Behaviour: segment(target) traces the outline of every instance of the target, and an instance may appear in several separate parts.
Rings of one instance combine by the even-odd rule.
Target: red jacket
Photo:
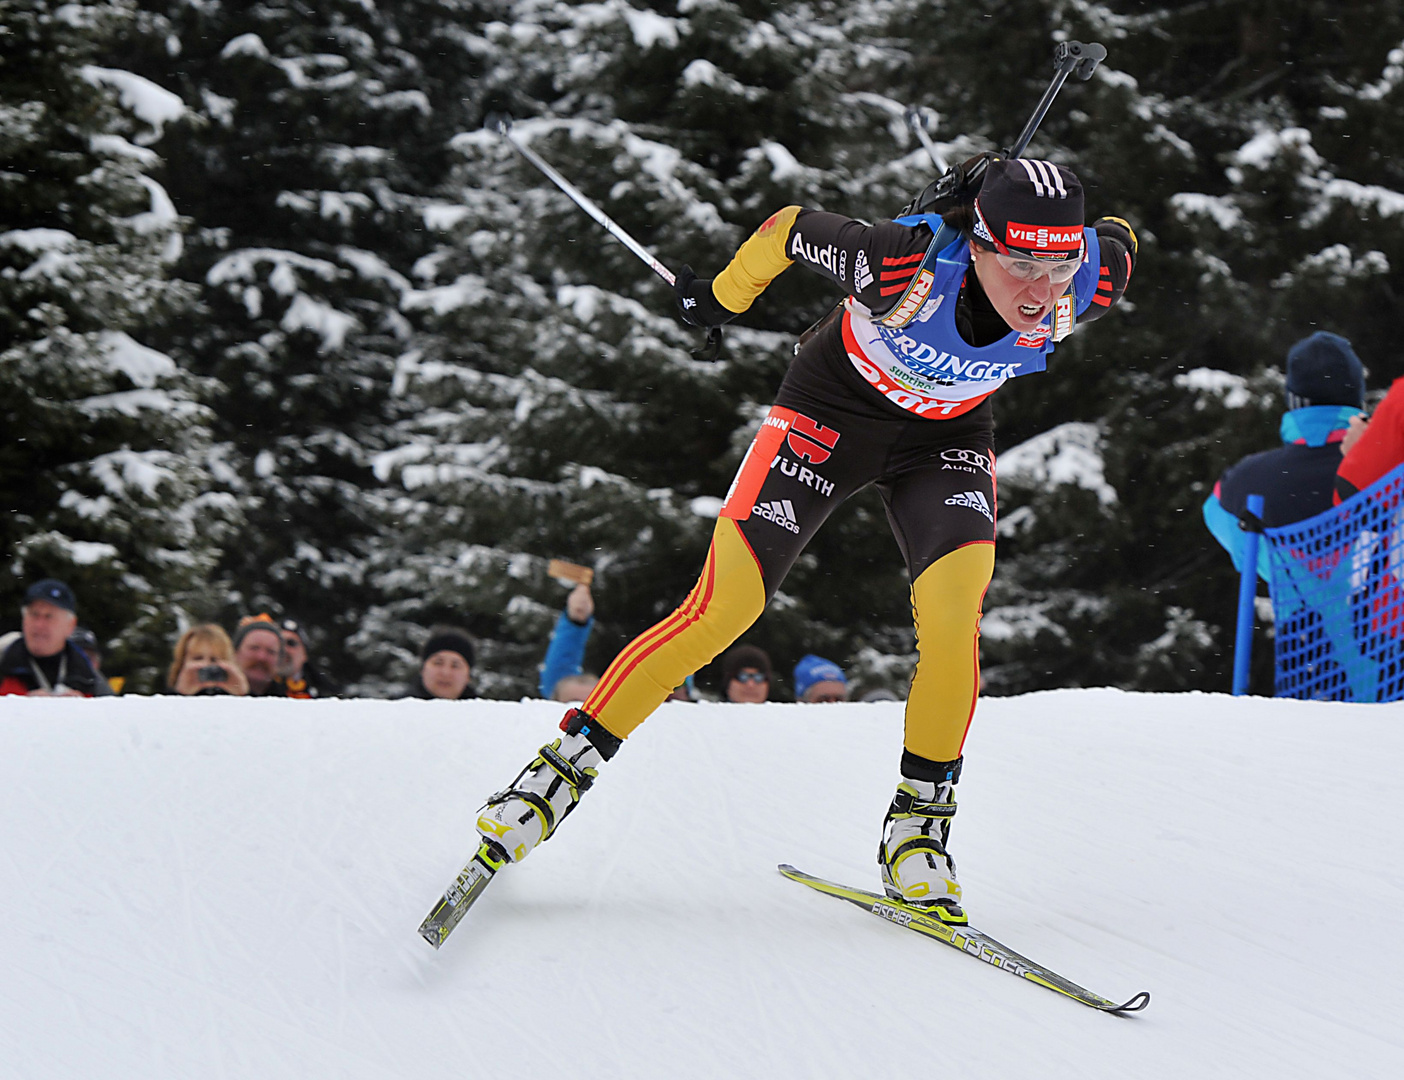
[[[1367,487],[1404,462],[1404,378],[1394,381],[1384,400],[1374,412],[1366,430],[1342,461],[1337,470],[1334,500],[1336,504]]]

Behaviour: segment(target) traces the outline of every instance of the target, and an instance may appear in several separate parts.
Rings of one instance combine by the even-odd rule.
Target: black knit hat
[[[989,163],[974,205],[974,239],[983,246],[1003,254],[1058,260],[1078,257],[1084,251],[1084,191],[1077,176],[1065,167],[1039,159],[995,159]]]
[[[723,690],[736,676],[741,671],[748,668],[755,669],[763,673],[768,682],[773,681],[771,660],[766,652],[758,647],[749,645],[741,645],[733,648],[724,655],[722,661],[722,686]]]
[[[475,660],[475,654],[473,641],[466,631],[459,628],[448,626],[436,626],[431,628],[430,635],[421,652],[421,661],[426,661],[438,652],[447,651],[458,653],[471,667]]]
[[[1315,405],[1339,405],[1363,408],[1365,384],[1363,365],[1348,340],[1334,333],[1319,331],[1297,342],[1287,353],[1286,399],[1289,410]]]

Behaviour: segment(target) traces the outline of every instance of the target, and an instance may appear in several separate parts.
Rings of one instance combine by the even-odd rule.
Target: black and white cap
[[[1041,159],[995,159],[989,163],[974,205],[976,242],[1001,254],[1059,260],[1080,257],[1084,251],[1084,192],[1078,177],[1068,168]]]

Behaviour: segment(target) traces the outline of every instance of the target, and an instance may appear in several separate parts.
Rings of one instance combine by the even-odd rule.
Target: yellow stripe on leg
[[[947,554],[920,573],[911,590],[919,657],[906,708],[905,749],[932,762],[952,761],[958,759],[978,695],[979,683],[978,628],[983,597],[993,574],[994,544],[971,543]]]
[[[761,571],[735,520],[719,517],[704,572],[688,598],[674,613],[639,636],[609,666],[583,709],[618,738],[627,738],[687,677],[712,660],[754,623],[764,609],[766,598]]]

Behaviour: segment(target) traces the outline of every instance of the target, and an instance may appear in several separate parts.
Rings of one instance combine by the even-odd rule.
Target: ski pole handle
[[[1085,81],[1091,78],[1097,66],[1107,55],[1105,47],[1097,43],[1085,44],[1074,42],[1061,42],[1056,48],[1054,58],[1056,69],[1054,77],[1018,138],[1005,155],[1010,158],[1017,158],[1022,155],[1069,75],[1076,73],[1079,79]]]

